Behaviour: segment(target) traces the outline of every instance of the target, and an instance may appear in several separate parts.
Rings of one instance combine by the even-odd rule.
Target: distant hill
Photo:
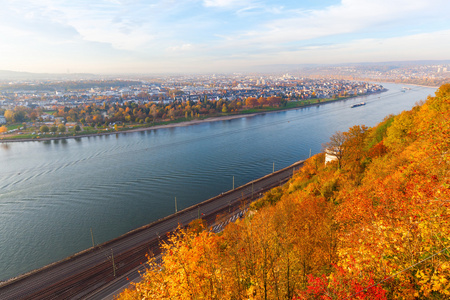
[[[5,70],[0,70],[0,80],[6,81],[29,80],[63,80],[86,79],[93,79],[98,77],[97,75],[86,73],[61,74],[49,73],[41,73],[21,72]]]
[[[282,73],[301,72],[307,75],[311,72],[318,71],[330,68],[345,67],[351,67],[361,69],[372,69],[375,67],[382,67],[386,69],[392,69],[406,67],[429,65],[445,65],[450,64],[450,60],[421,60],[419,61],[400,61],[378,62],[370,62],[350,63],[328,64],[280,64],[262,65],[254,66],[248,69],[248,71],[253,72],[271,73],[278,72]]]

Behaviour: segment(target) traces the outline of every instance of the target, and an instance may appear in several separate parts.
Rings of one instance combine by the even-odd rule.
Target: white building
[[[330,162],[338,160],[339,151],[337,150],[330,149],[326,149],[325,152],[325,164],[329,163]]]
[[[0,116],[0,125],[5,124],[6,124],[6,118],[4,116]]]

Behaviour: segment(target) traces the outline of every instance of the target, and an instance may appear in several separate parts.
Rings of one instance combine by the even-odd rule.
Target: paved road
[[[292,176],[294,169],[298,170],[304,162],[297,162],[289,167],[275,172],[259,179],[193,206],[137,229],[110,241],[76,254],[63,260],[1,284],[0,289],[0,299],[80,299],[98,291],[116,279],[129,272],[146,261],[145,254],[151,252],[158,255],[160,239],[163,239],[180,224],[184,226],[200,216],[207,220],[208,224],[213,224],[218,214],[234,211],[241,206],[247,204],[259,194],[271,188],[284,183]]]

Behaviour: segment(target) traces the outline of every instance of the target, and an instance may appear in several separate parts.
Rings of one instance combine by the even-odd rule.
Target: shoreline
[[[30,142],[34,142],[58,140],[75,139],[79,138],[100,136],[107,135],[138,132],[146,131],[169,128],[182,127],[201,124],[210,122],[225,121],[248,117],[252,117],[263,114],[287,111],[300,109],[313,106],[319,106],[340,101],[381,93],[388,91],[385,87],[383,91],[356,96],[330,100],[324,102],[309,104],[302,106],[292,108],[288,108],[276,110],[271,110],[252,113],[223,116],[209,117],[204,119],[170,123],[162,125],[156,125],[148,127],[135,128],[118,131],[112,131],[88,134],[82,134],[70,136],[54,137],[47,137],[36,139],[37,138],[11,139],[0,139],[0,144],[5,143]]]
[[[37,139],[35,138],[13,139],[0,139],[0,143],[4,143],[27,142],[35,142],[57,140],[62,140],[89,137],[127,133],[146,131],[168,128],[180,127],[184,127],[194,125],[210,122],[223,121],[246,117],[271,112],[278,112],[283,110],[277,110],[275,111],[262,112],[247,114],[241,114],[228,116],[212,117],[201,120],[194,120],[181,122],[177,123],[173,123],[161,125],[157,125],[148,127],[134,128],[125,130],[104,132],[88,134],[82,134],[70,136],[54,137],[46,137]]]

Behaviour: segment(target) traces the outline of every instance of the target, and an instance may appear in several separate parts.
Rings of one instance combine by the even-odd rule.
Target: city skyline
[[[121,0],[85,1],[42,1],[20,0],[5,2],[0,13],[0,69],[16,71],[44,73],[154,73],[177,72],[183,73],[244,71],[258,66],[274,64],[325,64],[417,60],[445,60],[450,58],[447,50],[450,46],[450,21],[447,16],[450,6],[448,1],[381,1],[358,0],[328,1],[299,1],[215,0],[167,0],[145,1]]]

